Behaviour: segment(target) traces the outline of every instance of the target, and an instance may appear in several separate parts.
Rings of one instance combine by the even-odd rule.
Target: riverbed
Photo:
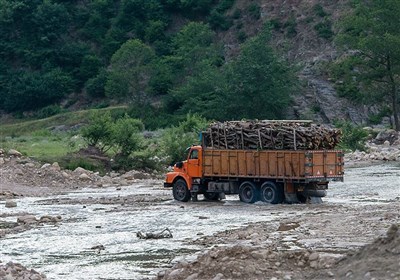
[[[202,251],[206,247],[192,241],[224,231],[236,229],[255,223],[277,223],[284,219],[295,219],[310,215],[310,211],[322,212],[342,206],[346,209],[355,208],[362,211],[363,207],[383,207],[400,204],[400,167],[398,163],[346,169],[345,182],[334,182],[329,185],[328,195],[322,205],[270,205],[259,202],[253,205],[241,203],[237,196],[228,196],[226,200],[219,202],[200,201],[196,202],[180,203],[173,200],[170,191],[163,189],[161,185],[152,185],[145,182],[119,188],[86,188],[45,198],[29,197],[17,199],[18,208],[6,208],[0,204],[1,212],[16,215],[20,212],[26,212],[36,216],[59,215],[63,218],[61,223],[39,226],[21,233],[8,235],[0,240],[0,258],[3,262],[14,261],[44,273],[50,279],[141,279],[155,276],[161,270],[184,257],[188,258]],[[143,240],[136,236],[137,232],[159,232],[167,228],[172,232],[173,239]],[[344,248],[354,248],[374,238],[367,234],[365,238],[361,238],[356,242],[343,243]],[[302,241],[307,246],[315,245],[315,238]],[[100,245],[104,246],[104,250],[91,249]],[[11,215],[6,220],[15,221],[15,216]],[[337,220],[343,214],[338,211]],[[313,226],[318,227],[318,218]],[[386,228],[381,228],[382,234]]]

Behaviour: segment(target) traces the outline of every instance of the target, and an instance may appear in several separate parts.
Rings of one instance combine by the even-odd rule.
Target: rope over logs
[[[321,125],[314,124],[310,121],[261,121],[255,120],[253,121],[239,121],[217,122],[212,123],[203,134],[203,143],[207,148],[224,149],[245,149],[286,150],[310,150],[333,149],[340,141],[342,134],[341,130]]]

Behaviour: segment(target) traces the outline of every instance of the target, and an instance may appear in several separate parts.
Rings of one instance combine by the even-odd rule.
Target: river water
[[[205,235],[211,235],[217,232],[241,227],[249,223],[275,221],[283,217],[293,217],[307,211],[307,207],[293,211],[290,205],[271,205],[260,203],[250,205],[239,202],[237,196],[232,196],[221,202],[178,203],[170,199],[162,199],[158,202],[124,205],[108,204],[54,203],[47,202],[69,199],[73,201],[101,198],[108,198],[149,195],[164,197],[170,193],[161,188],[147,187],[140,184],[124,187],[120,191],[113,188],[84,189],[71,193],[45,198],[22,198],[17,200],[18,208],[5,208],[1,205],[1,212],[14,213],[22,210],[38,217],[46,215],[62,215],[63,221],[56,225],[45,225],[18,234],[8,235],[0,241],[0,260],[17,262],[46,274],[49,279],[140,279],[153,276],[161,269],[168,266],[171,261],[182,255],[189,256],[201,248],[187,242]],[[344,183],[338,182],[330,184],[328,194],[324,200],[325,204],[384,203],[400,197],[400,164],[385,164],[373,166],[347,169]],[[170,239],[143,240],[136,237],[136,232],[158,232],[169,227],[174,237]],[[106,249],[101,251],[89,249],[100,244]],[[8,217],[8,221],[15,221],[16,217]]]

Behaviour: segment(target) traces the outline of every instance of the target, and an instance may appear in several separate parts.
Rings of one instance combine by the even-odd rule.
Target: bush
[[[187,114],[185,121],[180,122],[178,126],[174,126],[165,130],[162,139],[162,148],[163,152],[167,157],[168,164],[173,164],[179,161],[185,160],[187,155],[186,150],[189,147],[194,144],[200,144],[199,134],[207,125],[207,121],[203,118],[197,115]]]
[[[254,3],[253,3],[249,5],[247,9],[251,17],[257,20],[260,18],[261,14],[261,8],[258,4]]]
[[[326,39],[330,39],[333,37],[334,33],[332,30],[332,25],[331,21],[327,20],[324,21],[319,23],[314,26],[314,28],[317,32],[319,36],[320,37]]]
[[[365,147],[364,142],[366,141],[368,134],[369,133],[362,128],[363,127],[355,126],[349,122],[343,121],[339,121],[335,123],[335,126],[341,129],[343,134],[341,141],[339,144],[339,147],[346,150],[361,150],[359,151],[365,150]]]
[[[89,118],[89,124],[83,128],[82,128],[81,132],[82,136],[89,146],[95,146],[99,148],[102,152],[106,152],[113,146],[112,131],[112,118],[110,112],[102,113],[104,112],[94,112]]]
[[[64,110],[58,105],[50,105],[41,109],[35,114],[37,118],[45,118],[58,114],[59,114]]]
[[[313,6],[313,10],[316,15],[320,17],[324,17],[328,15],[324,10],[323,6],[322,5],[318,3],[319,4],[317,4]]]

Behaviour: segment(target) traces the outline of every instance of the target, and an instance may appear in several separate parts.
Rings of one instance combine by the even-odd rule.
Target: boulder
[[[37,220],[35,216],[31,215],[27,215],[19,217],[18,216],[17,221],[18,223],[27,224],[32,224],[37,223]]]
[[[46,163],[42,165],[41,168],[42,169],[46,169],[50,167],[52,165],[48,163]]]
[[[6,200],[5,205],[6,208],[10,208],[17,207],[17,203],[15,201],[11,200]]]
[[[79,175],[79,180],[84,181],[89,181],[92,179],[89,177],[90,176],[84,173],[83,173]]]
[[[0,166],[4,164],[5,162],[4,158],[0,157]]]
[[[58,163],[59,162],[55,162],[51,165],[52,169],[53,169],[57,171],[60,171],[61,169],[61,168]]]
[[[23,155],[18,151],[14,149],[10,149],[8,152],[8,155],[18,157],[19,157]]]
[[[73,172],[81,174],[83,173],[87,173],[88,171],[85,169],[81,167],[77,167]]]

